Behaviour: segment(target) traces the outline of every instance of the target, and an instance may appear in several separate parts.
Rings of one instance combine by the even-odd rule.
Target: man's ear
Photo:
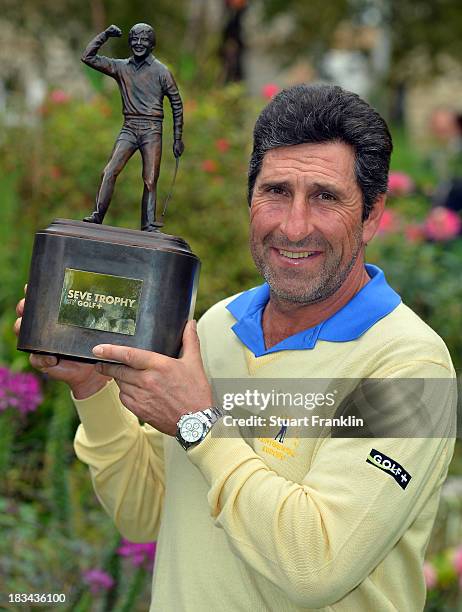
[[[363,223],[363,228],[362,233],[363,243],[366,244],[371,241],[374,236],[378,230],[381,218],[384,211],[386,200],[386,194],[380,194],[375,201],[372,209],[367,219]]]

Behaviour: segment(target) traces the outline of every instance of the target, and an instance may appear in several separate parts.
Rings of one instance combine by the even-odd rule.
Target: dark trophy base
[[[100,343],[124,345],[161,353],[176,358],[180,351],[184,326],[193,315],[200,267],[200,262],[183,239],[158,232],[145,232],[63,219],[57,219],[46,229],[36,234],[30,270],[25,308],[17,348],[23,351],[54,355],[65,358],[92,362],[96,361],[91,348]]]

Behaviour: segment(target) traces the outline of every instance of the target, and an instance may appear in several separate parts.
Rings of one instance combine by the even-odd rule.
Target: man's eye
[[[275,185],[276,186],[268,186],[266,190],[266,192],[271,194],[278,195],[282,195],[286,194],[286,190],[283,187]]]
[[[336,199],[336,197],[332,194],[328,192],[323,192],[317,195],[318,198],[325,201],[335,201]]]

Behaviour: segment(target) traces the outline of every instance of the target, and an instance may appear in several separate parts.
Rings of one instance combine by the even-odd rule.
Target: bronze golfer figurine
[[[178,159],[184,151],[184,145],[182,140],[183,118],[183,104],[175,81],[169,70],[151,54],[156,42],[155,34],[153,28],[147,24],[139,23],[131,28],[128,39],[133,55],[127,59],[114,59],[96,54],[100,47],[111,37],[119,37],[123,34],[117,26],[112,25],[95,37],[88,45],[81,58],[85,64],[112,77],[117,81],[122,99],[124,124],[117,138],[109,160],[103,172],[100,186],[97,194],[95,211],[89,216],[84,218],[84,221],[101,224],[109,206],[117,177],[135,151],[139,149],[142,157],[144,186],[141,211],[141,229],[147,231],[156,231],[163,224],[156,221],[156,190],[159,174],[162,150],[163,97],[168,96],[172,110],[174,126],[174,139],[173,150],[174,156]]]

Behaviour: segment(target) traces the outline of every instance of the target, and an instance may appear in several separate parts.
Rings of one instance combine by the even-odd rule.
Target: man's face
[[[362,222],[362,194],[355,177],[354,166],[355,158],[353,149],[344,143],[324,143],[286,146],[271,150],[265,155],[261,170],[256,180],[251,205],[250,247],[257,268],[269,284],[273,293],[280,299],[301,304],[314,303],[325,299],[337,291],[344,282],[355,264],[363,262],[363,244],[371,238],[377,224],[371,232],[368,221]]]
[[[447,109],[438,109],[432,112],[430,122],[430,126],[433,133],[438,140],[444,143],[446,143],[456,136],[458,131],[455,113]]]
[[[140,29],[132,33],[130,37],[130,46],[134,57],[139,58],[144,58],[151,52],[153,48],[152,39],[150,33],[145,29]]]

